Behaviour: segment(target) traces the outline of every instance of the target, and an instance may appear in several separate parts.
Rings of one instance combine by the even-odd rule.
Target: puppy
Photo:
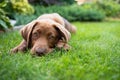
[[[58,14],[56,13],[52,13],[50,14],[45,14],[41,15],[38,19],[34,20],[33,21],[29,23],[20,30],[20,32],[23,38],[22,42],[16,47],[11,50],[12,53],[15,53],[19,51],[23,52],[24,51],[27,49],[31,49],[31,52],[32,54],[40,56],[51,52],[56,47],[60,49],[63,48],[65,50],[69,50],[70,48],[70,47],[67,43],[69,40],[71,36],[70,32],[71,33],[75,33],[76,31],[76,27],[72,25],[65,19]]]

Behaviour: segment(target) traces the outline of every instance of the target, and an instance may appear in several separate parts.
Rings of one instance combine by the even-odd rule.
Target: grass
[[[71,51],[66,52],[62,51],[56,51],[48,55],[40,57],[32,57],[29,53],[29,51],[24,54],[25,53],[21,54],[20,53],[13,55],[9,55],[9,50],[19,44],[22,39],[20,35],[17,31],[3,34],[0,34],[0,80],[120,80],[120,21],[112,21],[108,22],[94,22],[90,23],[88,22],[84,23],[86,22],[79,23],[81,22],[76,22],[72,23],[77,27],[77,32],[75,35],[73,34],[71,39],[69,43],[72,47]]]

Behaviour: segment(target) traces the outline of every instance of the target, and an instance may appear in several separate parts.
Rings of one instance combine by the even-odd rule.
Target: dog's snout
[[[45,53],[46,49],[44,48],[37,48],[36,50],[36,54],[39,55],[43,55]]]

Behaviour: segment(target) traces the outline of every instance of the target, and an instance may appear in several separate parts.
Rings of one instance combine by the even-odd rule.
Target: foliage
[[[16,20],[20,22],[19,23],[17,22],[17,25],[22,24],[26,24],[39,16],[45,13],[58,13],[62,16],[70,21],[100,21],[105,20],[103,19],[107,16],[108,17],[120,17],[120,5],[117,3],[109,1],[108,2],[102,1],[103,2],[97,1],[96,1],[92,3],[86,3],[82,5],[79,5],[81,6],[75,4],[69,5],[59,6],[61,5],[55,5],[47,7],[46,6],[34,5],[35,12],[34,15],[20,15],[17,14],[17,16],[15,15],[16,16],[15,19],[18,19]],[[32,17],[30,18],[29,16],[30,16]]]
[[[116,17],[120,17],[120,4],[115,2],[109,1],[101,1],[103,2],[98,2],[95,4],[99,6],[97,7],[102,10],[106,15],[107,16],[111,17],[110,16]]]
[[[120,28],[120,21],[118,22],[112,21],[114,22],[90,22],[82,23],[77,22],[73,23],[77,28],[77,32],[74,36],[73,34],[69,43],[72,47],[71,51],[66,52],[62,51],[57,51],[57,50],[47,55],[40,57],[32,57],[29,52],[29,51],[24,54],[20,53],[13,55],[9,55],[9,50],[19,44],[22,39],[19,33],[18,32],[14,32],[3,34],[5,35],[0,35],[0,80],[119,80],[120,78]]]
[[[10,29],[8,28],[12,28],[12,26],[10,22],[8,16],[7,18],[6,13],[2,8],[6,6],[7,2],[5,1],[4,1],[0,3],[0,30],[4,30],[3,31]]]
[[[11,0],[12,5],[14,10],[19,13],[28,14],[32,14],[34,11],[33,7],[29,4],[27,0]]]
[[[5,8],[4,6],[4,10],[7,12],[7,16],[9,16],[9,17],[14,19],[14,15],[17,13],[26,15],[31,14],[35,13],[34,12],[34,8],[29,4],[27,0],[5,0],[9,2],[7,4]]]
[[[19,25],[24,24],[24,25],[32,21],[32,20],[37,18],[39,16],[33,15],[25,15],[15,14],[14,16],[17,23],[14,25]]]
[[[98,9],[92,8],[84,8],[84,6],[82,6],[72,5],[74,6],[66,7],[65,11],[62,11],[65,12],[66,10],[66,16],[65,16],[68,20],[73,21],[102,21],[103,20],[105,16],[103,12],[102,14],[102,12],[97,10]],[[60,14],[63,15],[64,17],[64,14]],[[61,12],[61,13],[62,13],[63,12]]]
[[[76,1],[72,0],[27,0],[32,4],[37,4],[45,6],[58,5],[65,5],[72,4]]]
[[[54,13],[54,12],[58,13],[64,17],[65,18],[69,20],[70,21],[100,21],[104,19],[104,14],[103,13],[99,11],[94,8],[88,9],[83,8],[82,6],[75,5],[72,5],[68,6],[55,6],[47,7],[39,6],[35,6],[36,13],[34,14],[38,16],[41,14],[48,13]]]
[[[86,8],[86,10],[84,7],[76,5],[62,6],[53,5],[55,6],[46,7],[37,5],[35,7],[34,5],[35,11],[34,15],[31,15],[31,18],[29,17],[30,15],[29,16],[25,15],[16,16],[17,21],[18,21],[20,22],[16,24],[25,24],[30,21],[45,13],[58,13],[62,16],[70,21],[101,21],[103,20],[105,16],[103,12],[102,14],[102,12],[97,10],[98,9],[93,8],[89,9]],[[22,21],[21,19],[22,17]],[[24,21],[23,19],[24,17]]]
[[[75,0],[59,0],[65,4],[71,4],[75,3]]]

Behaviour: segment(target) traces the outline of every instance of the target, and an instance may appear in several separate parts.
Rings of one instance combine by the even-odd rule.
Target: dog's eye
[[[36,32],[34,33],[33,34],[33,38],[36,38],[40,35]]]
[[[32,34],[35,36],[38,36],[37,32],[36,32]]]
[[[52,35],[51,35],[47,38],[50,39],[54,39],[56,37]]]

